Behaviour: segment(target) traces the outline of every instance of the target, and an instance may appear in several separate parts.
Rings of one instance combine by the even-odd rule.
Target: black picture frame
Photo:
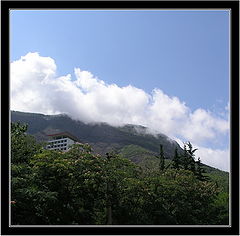
[[[1,233],[4,235],[46,235],[93,235],[97,234],[114,235],[114,234],[121,235],[179,235],[239,235],[239,72],[238,68],[239,64],[239,1],[1,1],[1,27],[2,31],[1,40],[1,69],[1,135],[1,194]],[[53,226],[39,227],[11,227],[8,222],[9,214],[9,158],[9,127],[10,113],[9,90],[9,66],[10,62],[9,49],[10,45],[9,26],[9,9],[35,9],[43,9],[154,9],[204,9],[231,9],[231,108],[231,168],[230,175],[232,188],[231,197],[231,226],[227,227],[211,226],[202,227],[194,226],[159,227],[157,226],[121,227],[115,226],[111,227],[93,227],[89,226],[81,227],[68,226],[58,227]]]

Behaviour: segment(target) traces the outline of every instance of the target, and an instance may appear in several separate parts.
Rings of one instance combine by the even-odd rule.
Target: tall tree
[[[203,169],[202,164],[199,156],[198,159],[196,162],[197,167],[196,168],[195,174],[197,179],[201,181],[205,181],[209,180],[209,177],[204,175],[204,173],[205,173],[207,172]]]
[[[154,156],[157,157],[159,160],[159,170],[162,171],[165,169],[165,157],[163,149],[163,145],[161,144],[160,143],[159,154]]]
[[[162,172],[165,168],[165,157],[163,149],[163,145],[160,145],[160,169]]]
[[[187,149],[189,156],[189,161],[190,169],[194,174],[195,172],[195,152],[199,149],[193,149],[193,147],[191,143],[189,142],[187,143],[188,149],[188,151]]]
[[[182,164],[185,170],[189,170],[193,172],[194,174],[195,172],[195,153],[197,150],[198,149],[193,149],[193,147],[191,143],[190,142],[186,142],[185,144],[184,142],[184,153],[181,159],[182,159]]]
[[[112,225],[113,222],[112,217],[112,195],[111,191],[112,191],[111,181],[107,181],[106,186],[107,184],[106,197],[106,205],[107,209],[106,214],[107,212],[106,220],[107,218],[107,223],[108,225]],[[113,159],[113,156],[108,153],[106,153],[107,161],[109,162],[112,157]]]
[[[40,144],[37,144],[34,138],[26,133],[28,126],[29,125],[18,123],[11,123],[11,186],[11,224],[18,224],[20,223],[25,224],[31,224],[35,222],[35,216],[30,212],[34,212],[34,205],[31,200],[31,196],[30,189],[32,185],[32,181],[33,171],[32,167],[30,163],[31,158],[38,153],[40,153],[43,149]]]
[[[175,148],[175,154],[173,160],[173,165],[172,163],[173,168],[178,170],[180,167],[180,156],[178,154],[178,150],[179,149]]]
[[[183,147],[184,150],[183,155],[181,157],[181,163],[184,169],[187,170],[189,169],[189,159],[187,149],[186,143],[184,143],[184,149]]]

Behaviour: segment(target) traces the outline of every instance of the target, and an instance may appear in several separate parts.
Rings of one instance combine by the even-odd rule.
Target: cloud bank
[[[77,120],[80,120],[86,123],[97,122],[106,122],[114,126],[120,126],[126,124],[136,124],[145,126],[152,130],[165,134],[175,139],[188,140],[199,147],[203,146],[201,153],[201,157],[204,163],[213,165],[219,168],[227,170],[229,166],[227,161],[229,157],[228,150],[215,150],[203,147],[209,142],[221,143],[221,137],[229,134],[229,121],[216,116],[210,112],[200,108],[192,112],[189,107],[177,97],[171,97],[166,94],[160,89],[155,88],[150,95],[143,90],[130,85],[124,87],[120,87],[115,84],[108,84],[96,77],[88,71],[83,71],[79,68],[74,69],[75,78],[73,79],[70,74],[59,77],[56,76],[57,67],[53,59],[49,57],[43,57],[36,53],[29,53],[11,64],[11,76],[10,80],[11,88],[11,110],[49,114],[55,114],[64,113]]]

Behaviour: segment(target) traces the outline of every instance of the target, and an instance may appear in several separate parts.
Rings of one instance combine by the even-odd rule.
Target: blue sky
[[[38,52],[41,57],[49,57],[53,59],[57,67],[55,77],[65,76],[71,74],[71,80],[77,80],[74,71],[74,67],[87,71],[108,85],[115,84],[120,88],[130,85],[141,90],[150,95],[155,88],[159,89],[165,94],[171,98],[175,96],[193,112],[187,116],[193,120],[193,114],[198,108],[211,113],[211,117],[227,120],[226,107],[229,101],[229,11],[159,11],[155,10],[147,11],[76,11],[39,11],[28,11],[13,10],[10,14],[10,54],[11,62],[16,61],[30,52]],[[218,136],[220,141],[216,143],[213,138],[211,142],[211,148],[228,148],[228,134]],[[193,127],[197,120],[207,116],[203,111],[192,123]],[[180,106],[183,111],[185,106]]]
[[[172,96],[178,96],[193,109],[199,108],[222,110],[227,104],[229,100],[229,13],[224,11],[104,11],[11,11],[11,61],[18,59],[29,52],[38,52],[43,56],[49,56],[55,59],[58,66],[58,75],[73,73],[74,66],[90,71],[99,78],[109,83],[115,83],[121,86],[131,84],[148,92],[157,87]]]

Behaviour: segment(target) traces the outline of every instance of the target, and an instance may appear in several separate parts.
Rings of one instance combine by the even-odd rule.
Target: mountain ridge
[[[159,145],[162,144],[167,158],[172,159],[176,147],[181,152],[183,151],[177,142],[162,134],[155,135],[151,134],[147,131],[147,127],[129,124],[120,127],[116,127],[106,124],[108,123],[96,123],[86,124],[83,122],[74,120],[65,114],[53,115],[47,115],[36,113],[31,113],[15,111],[11,111],[11,120],[16,123],[17,121],[28,124],[28,133],[36,137],[38,141],[47,141],[47,134],[62,131],[67,131],[78,137],[81,142],[92,144],[94,149],[97,149],[102,155],[107,149],[106,147],[108,145],[117,151],[124,147],[126,145],[137,145],[155,153],[159,153]],[[102,148],[101,149],[100,146],[106,146]]]

